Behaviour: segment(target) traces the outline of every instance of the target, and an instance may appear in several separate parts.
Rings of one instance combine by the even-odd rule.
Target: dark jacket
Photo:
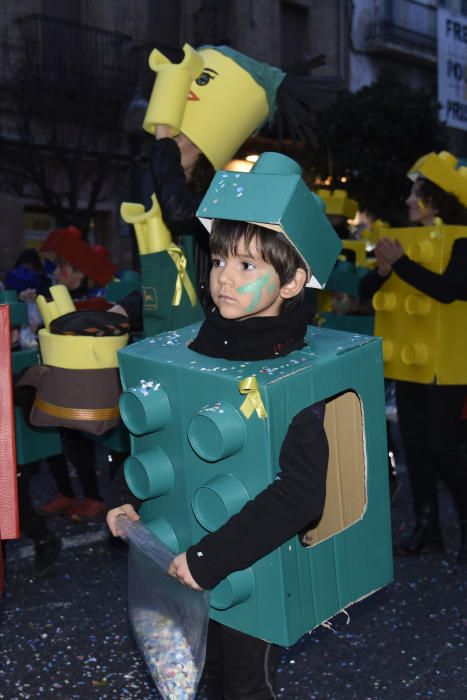
[[[454,242],[450,259],[444,272],[440,274],[431,271],[403,255],[393,266],[393,271],[404,281],[428,296],[442,303],[450,303],[457,300],[467,301],[467,238],[459,238]],[[359,288],[359,296],[362,301],[368,300],[379,290],[390,275],[384,277],[379,274],[377,270],[372,270],[361,280]]]

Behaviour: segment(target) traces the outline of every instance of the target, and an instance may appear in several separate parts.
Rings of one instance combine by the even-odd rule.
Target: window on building
[[[301,60],[309,51],[309,15],[308,8],[291,2],[282,1],[280,6],[281,48],[281,66],[285,71]]]

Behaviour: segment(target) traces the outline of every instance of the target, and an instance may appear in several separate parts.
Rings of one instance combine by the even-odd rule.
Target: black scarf
[[[196,352],[211,357],[223,358],[229,360],[261,360],[284,356],[305,346],[304,338],[307,330],[307,320],[310,315],[304,303],[300,303],[282,315],[273,317],[253,317],[240,321],[222,318],[216,306],[212,306],[206,313],[206,319],[201,326],[198,334],[189,347]]]

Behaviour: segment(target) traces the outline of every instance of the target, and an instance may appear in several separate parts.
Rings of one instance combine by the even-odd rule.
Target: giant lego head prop
[[[83,240],[81,230],[73,226],[52,230],[40,248],[41,252],[48,253],[64,258],[76,269],[83,273],[92,280],[101,286],[105,286],[115,275],[116,267],[110,260],[106,250],[101,246],[92,246]]]
[[[226,46],[205,46],[198,50],[184,44],[184,58],[180,64],[173,64],[156,48],[150,55],[149,62],[150,68],[158,74],[149,103],[143,126],[150,133],[155,133],[157,125],[164,124],[171,126],[174,134],[181,132],[196,145],[216,169],[222,168],[230,159],[246,139],[254,133],[268,118],[272,118],[276,107],[275,93],[286,74],[267,64],[256,61]]]
[[[302,169],[293,159],[278,153],[263,153],[250,172],[219,171],[215,176],[196,214],[210,232],[213,219],[227,219],[252,223],[274,230],[283,235],[303,259],[307,275],[307,286],[318,288],[324,287],[334,266],[337,257],[342,247],[342,243],[325,215],[324,201],[310,190],[301,177]]]
[[[454,155],[446,151],[441,151],[439,154],[432,152],[419,158],[407,173],[408,177],[413,181],[420,177],[426,178],[448,193],[455,195],[463,205],[467,207],[467,167],[457,167],[458,162]]]

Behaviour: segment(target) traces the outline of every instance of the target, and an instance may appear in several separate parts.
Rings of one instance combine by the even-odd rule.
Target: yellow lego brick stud
[[[96,337],[59,335],[51,333],[49,329],[51,322],[57,318],[77,310],[66,287],[62,285],[55,285],[49,289],[53,300],[48,303],[41,294],[37,299],[38,307],[43,319],[45,327],[39,331],[38,336],[42,359],[44,365],[68,369],[102,369],[118,367],[117,350],[126,346],[129,335]]]
[[[384,374],[387,378],[428,384],[435,382],[446,385],[467,383],[467,327],[465,320],[467,313],[467,302],[459,301],[448,304],[440,303],[406,283],[393,273],[373,298],[375,313],[375,335],[383,337]],[[434,226],[384,230],[384,235],[391,239],[400,241],[409,258],[438,274],[443,274],[449,261],[454,241],[458,238],[467,237],[467,227],[446,226],[438,218]]]
[[[458,162],[454,155],[446,151],[443,151],[437,154],[433,152],[427,154],[418,159],[406,175],[414,182],[418,177],[424,177],[437,185],[446,192],[453,194],[459,199],[464,206],[467,206],[467,167],[457,167]]]
[[[208,159],[216,170],[222,168],[231,158],[245,140],[257,130],[275,109],[275,91],[285,75],[279,69],[257,62],[228,47],[204,47],[197,51],[185,43],[184,58],[180,64],[173,64],[158,50],[152,51],[149,61],[150,66],[157,76],[143,125],[144,130],[154,134],[158,124],[167,124],[175,131],[180,131],[197,146]]]
[[[316,192],[323,200],[325,204],[325,211],[328,216],[341,216],[347,219],[353,219],[357,213],[358,205],[357,201],[350,198],[345,190],[337,189],[334,190],[320,189]]]

